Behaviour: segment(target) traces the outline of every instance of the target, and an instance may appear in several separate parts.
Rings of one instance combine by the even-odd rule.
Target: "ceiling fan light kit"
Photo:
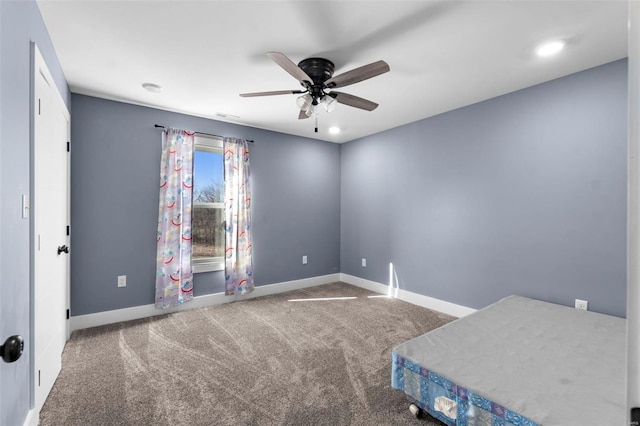
[[[247,93],[239,94],[244,97],[269,96],[287,94],[303,94],[296,99],[296,103],[299,109],[298,119],[305,119],[314,114],[316,124],[314,132],[318,133],[317,122],[317,108],[320,103],[327,112],[333,111],[336,102],[349,106],[369,111],[376,109],[379,104],[350,94],[334,91],[333,89],[350,85],[379,75],[388,72],[390,69],[387,63],[381,60],[346,72],[337,76],[333,77],[335,66],[329,59],[313,57],[302,60],[297,65],[281,52],[268,52],[267,55],[277,64],[299,81],[305,90],[288,90]]]
[[[328,113],[332,112],[335,108],[335,105],[336,101],[333,97],[326,95],[322,100],[322,105]]]
[[[300,109],[306,109],[310,107],[311,105],[312,99],[310,95],[309,94],[305,94],[299,97],[298,97],[296,101],[297,105]]]

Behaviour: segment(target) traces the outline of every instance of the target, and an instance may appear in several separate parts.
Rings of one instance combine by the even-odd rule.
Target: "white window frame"
[[[225,269],[224,255],[220,257],[208,257],[192,258],[192,263],[193,273],[200,273],[205,272],[220,271]],[[194,151],[203,151],[223,154],[223,139],[220,137],[196,134],[195,138]],[[210,203],[192,202],[192,208],[216,208],[224,210],[224,203]]]

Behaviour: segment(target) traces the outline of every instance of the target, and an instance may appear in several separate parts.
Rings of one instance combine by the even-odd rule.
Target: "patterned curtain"
[[[162,142],[161,171],[157,242],[156,292],[155,301],[156,308],[164,308],[177,305],[191,300],[193,296],[193,286],[191,228],[194,132],[170,128],[162,133]]]
[[[225,234],[225,281],[226,295],[241,295],[252,291],[254,287],[252,255],[251,222],[250,206],[251,202],[249,154],[248,142],[243,139],[224,138],[224,185],[226,229]]]

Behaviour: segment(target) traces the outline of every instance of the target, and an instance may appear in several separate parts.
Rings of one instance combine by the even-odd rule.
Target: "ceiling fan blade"
[[[293,94],[297,94],[304,93],[304,91],[298,90],[283,90],[279,91],[271,91],[263,92],[243,93],[239,95],[242,97],[247,97],[268,96],[276,95]]]
[[[300,110],[298,117],[299,120],[306,119],[310,118],[309,117],[304,110]]]
[[[353,95],[341,92],[337,92],[333,91],[329,95],[336,99],[337,102],[350,106],[364,110],[371,111],[377,108],[378,104],[363,98],[358,97]]]
[[[342,87],[350,85],[376,76],[390,71],[389,65],[384,61],[380,60],[354,69],[338,75],[329,79],[325,82],[325,86],[329,88]]]
[[[272,60],[286,71],[295,78],[301,83],[306,82],[313,85],[313,79],[310,77],[300,68],[284,54],[280,52],[267,52],[267,56],[269,56]]]

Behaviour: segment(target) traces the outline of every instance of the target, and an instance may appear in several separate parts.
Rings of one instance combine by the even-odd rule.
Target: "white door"
[[[33,199],[32,208],[34,228],[34,339],[34,368],[35,412],[39,413],[61,369],[61,355],[68,336],[67,310],[69,305],[69,254],[64,250],[69,248],[68,226],[69,222],[69,159],[68,146],[70,130],[70,115],[36,46],[34,65],[34,104]]]

